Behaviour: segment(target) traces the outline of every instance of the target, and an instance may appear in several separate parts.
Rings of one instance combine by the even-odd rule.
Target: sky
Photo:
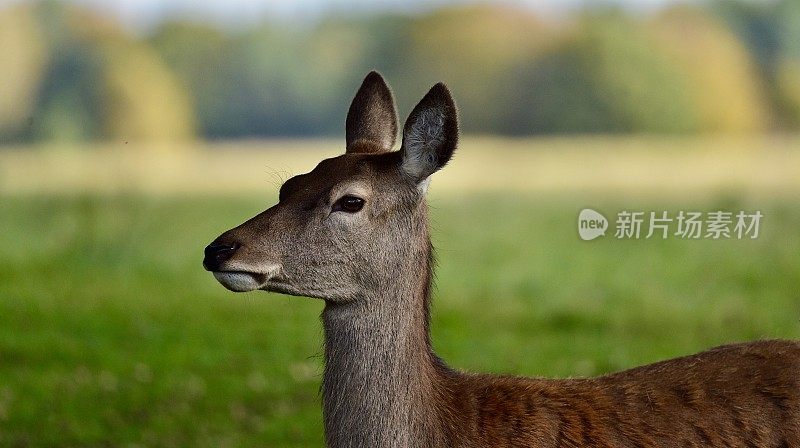
[[[145,28],[167,18],[178,17],[232,24],[238,24],[257,21],[266,16],[289,21],[303,21],[312,20],[327,12],[354,13],[369,13],[385,11],[414,12],[455,4],[477,3],[477,0],[205,0],[201,1],[193,0],[65,0],[72,3],[87,5],[97,10],[114,15],[127,24],[139,28]],[[676,0],[505,0],[503,3],[523,6],[543,14],[558,14],[584,5],[619,4],[636,9],[648,10]],[[27,0],[0,0],[0,6],[13,3],[19,3]]]

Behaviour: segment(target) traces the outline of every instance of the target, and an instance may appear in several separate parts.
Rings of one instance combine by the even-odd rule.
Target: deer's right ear
[[[456,148],[458,140],[458,121],[457,110],[453,99],[447,87],[442,83],[435,84],[412,111],[404,126],[401,152],[402,156],[402,169],[418,183],[422,182],[435,172],[443,167],[451,158]]]
[[[350,106],[346,120],[346,153],[369,153],[390,151],[394,145],[397,133],[397,115],[391,91],[381,75],[375,71],[371,71],[364,79]]]

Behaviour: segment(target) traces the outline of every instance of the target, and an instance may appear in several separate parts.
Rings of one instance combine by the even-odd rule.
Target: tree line
[[[433,83],[445,80],[460,103],[464,132],[516,135],[596,133],[649,133],[666,134],[784,132],[800,130],[800,1],[754,2],[726,0],[698,6],[674,5],[644,16],[612,8],[580,10],[562,21],[546,20],[527,10],[495,5],[453,6],[418,15],[327,16],[308,26],[268,21],[236,31],[189,21],[164,22],[145,35],[136,35],[110,19],[74,5],[54,1],[20,4],[0,9],[0,115],[0,142],[19,143],[43,141],[227,139],[256,137],[341,135],[348,102],[367,70],[379,69],[395,88],[401,114],[408,113],[413,102]]]

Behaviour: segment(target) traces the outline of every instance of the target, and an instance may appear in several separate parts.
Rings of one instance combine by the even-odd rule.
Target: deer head
[[[413,110],[404,125],[401,149],[392,152],[397,132],[397,116],[391,91],[378,72],[371,72],[365,78],[350,106],[346,121],[346,149],[345,154],[321,161],[311,172],[290,178],[281,187],[277,204],[242,224],[222,234],[205,249],[204,266],[229,290],[240,292],[258,289],[324,299],[330,302],[353,301],[365,296],[364,292],[389,284],[402,272],[422,269],[430,253],[425,196],[430,176],[449,161],[457,145],[458,133],[457,110],[445,84],[435,84]]]

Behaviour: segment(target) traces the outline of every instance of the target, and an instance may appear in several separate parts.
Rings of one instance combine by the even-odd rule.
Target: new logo
[[[589,241],[605,235],[605,232],[608,227],[608,220],[600,213],[591,209],[584,209],[580,211],[578,218],[578,232],[582,240]]]

